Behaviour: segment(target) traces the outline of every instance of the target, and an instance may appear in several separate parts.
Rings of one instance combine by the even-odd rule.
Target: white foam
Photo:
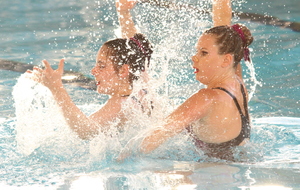
[[[266,117],[262,118],[257,118],[253,119],[253,122],[256,124],[273,124],[290,125],[300,125],[300,118],[292,117]]]
[[[59,151],[63,154],[67,152],[71,149],[65,148],[69,145],[76,145],[76,137],[68,127],[61,113],[59,108],[55,102],[50,91],[42,85],[35,82],[27,77],[27,74],[23,74],[18,80],[17,84],[15,85],[12,93],[15,101],[16,115],[17,120],[16,123],[16,134],[17,148],[19,152],[25,155],[29,155],[36,149],[42,145],[51,149],[50,151],[54,149],[59,155]]]

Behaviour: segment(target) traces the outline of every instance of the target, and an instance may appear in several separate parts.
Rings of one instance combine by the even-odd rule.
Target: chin
[[[101,87],[98,86],[97,88],[97,92],[100,94],[107,94],[107,89],[105,89]]]
[[[99,94],[112,95],[114,94],[113,90],[112,92],[110,88],[103,88],[99,87],[98,86],[97,91]]]
[[[207,85],[207,83],[206,78],[202,77],[196,77],[196,80],[205,85]]]

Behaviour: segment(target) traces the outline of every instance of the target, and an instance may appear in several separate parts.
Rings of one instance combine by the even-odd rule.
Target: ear
[[[224,56],[223,63],[221,65],[222,69],[223,68],[230,66],[232,63],[233,65],[234,59],[232,54],[225,54]]]
[[[124,66],[123,64],[119,70],[118,75],[122,78],[127,78],[125,77],[129,76],[129,65],[128,64],[124,64]]]

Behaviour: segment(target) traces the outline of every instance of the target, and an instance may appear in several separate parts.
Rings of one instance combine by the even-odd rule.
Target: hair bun
[[[136,33],[133,38],[139,41],[142,47],[145,52],[146,56],[151,56],[152,52],[153,54],[152,46],[149,41],[144,35],[140,33]]]
[[[246,47],[250,46],[253,41],[254,38],[253,37],[250,31],[245,25],[239,23],[237,24],[236,24],[243,32],[245,38],[244,45],[243,43],[244,47]]]

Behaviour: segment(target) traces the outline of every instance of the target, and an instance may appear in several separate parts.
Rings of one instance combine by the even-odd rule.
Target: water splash
[[[16,113],[17,120],[16,123],[16,133],[17,148],[19,152],[25,155],[29,155],[38,148],[42,147],[48,149],[48,152],[55,151],[59,156],[59,154],[63,155],[71,151],[70,147],[75,147],[80,144],[75,140],[76,138],[75,134],[68,128],[66,123],[58,106],[54,100],[50,91],[45,87],[28,78],[28,74],[24,73],[18,80],[17,84],[15,85],[12,93],[15,101]]]
[[[248,84],[247,87],[248,85],[250,89],[249,96],[249,100],[247,101],[250,101],[254,95],[256,90],[257,85],[262,86],[262,83],[261,82],[257,80],[256,75],[255,68],[253,63],[251,59],[250,63],[249,61],[246,61],[245,63],[249,71],[249,75],[250,77],[249,79],[245,79],[245,83]],[[249,84],[247,83],[251,82],[251,84]]]

